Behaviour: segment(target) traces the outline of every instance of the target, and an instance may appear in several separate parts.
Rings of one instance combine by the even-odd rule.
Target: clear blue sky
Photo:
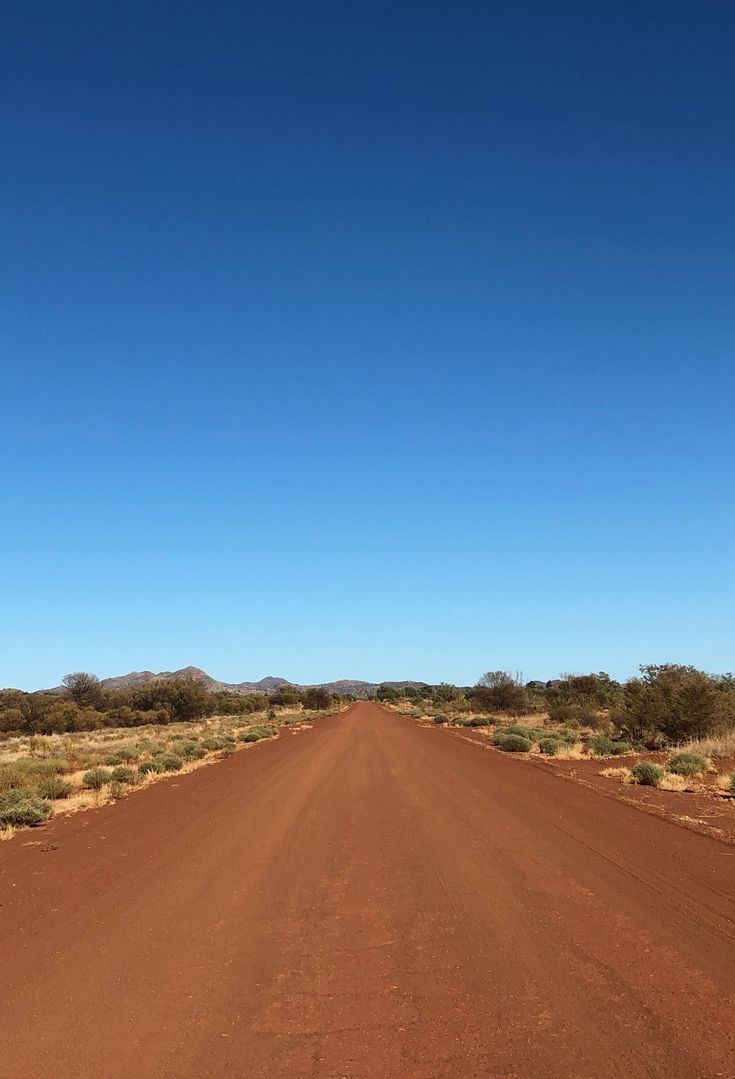
[[[724,3],[222,3],[68,3],[10,4],[2,16],[1,329],[2,464],[0,685],[41,687],[80,667],[101,675],[194,663],[229,681],[278,673],[299,682],[348,677],[473,681],[487,668],[521,668],[528,678],[601,668],[624,677],[645,661],[684,661],[715,670],[735,669],[735,366],[735,92],[733,7]]]

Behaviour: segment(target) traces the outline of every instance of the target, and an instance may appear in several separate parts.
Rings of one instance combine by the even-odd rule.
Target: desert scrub
[[[470,726],[475,727],[486,727],[490,725],[490,718],[486,716],[476,716],[470,719]]]
[[[436,724],[446,724],[448,721],[448,717],[443,713],[439,713],[433,716],[433,722]]]
[[[246,743],[251,743],[256,742],[264,737],[261,732],[255,729],[252,729],[241,733],[238,737],[238,741]]]
[[[182,758],[175,754],[171,753],[166,753],[157,758],[157,762],[160,771],[167,772],[179,771],[183,766],[183,762]]]
[[[42,778],[38,785],[37,790],[40,797],[51,800],[62,799],[68,798],[72,791],[72,784],[60,776],[55,775]]]
[[[269,738],[274,737],[277,733],[276,729],[271,726],[265,725],[256,725],[241,732],[238,736],[238,741],[247,743]]]
[[[138,766],[138,772],[142,775],[155,773],[159,773],[163,770],[157,761],[149,760],[140,763]]]
[[[202,739],[201,745],[207,750],[212,751],[225,749],[227,746],[227,739],[219,736],[212,736],[207,738]]]
[[[556,730],[549,732],[549,736],[557,738],[562,742],[569,745],[573,745],[579,741],[579,735],[576,731],[565,728],[561,728]]]
[[[543,755],[553,756],[557,753],[560,747],[560,742],[557,738],[551,737],[545,737],[540,739],[538,743],[539,750]]]
[[[628,743],[614,741],[605,735],[595,735],[589,739],[589,747],[596,756],[617,756],[629,752],[631,748]]]
[[[631,771],[633,777],[638,784],[646,786],[659,787],[664,776],[664,770],[659,766],[650,762],[643,761],[636,764]]]
[[[533,742],[543,737],[546,733],[543,729],[531,727],[519,724],[511,724],[506,729],[509,734],[519,736]]]
[[[633,782],[633,778],[631,770],[626,767],[609,767],[601,770],[599,774],[604,777],[613,778],[618,780],[622,783],[629,783]]]
[[[82,778],[82,784],[85,788],[95,790],[100,790],[105,784],[109,782],[110,774],[106,769],[98,767],[85,772]]]
[[[177,744],[177,751],[181,753],[187,760],[194,760],[203,758],[206,754],[206,749],[196,741],[192,740],[183,740]]]
[[[51,808],[48,801],[31,792],[20,790],[13,790],[0,795],[0,826],[36,826],[41,824],[51,815]]]
[[[125,785],[131,785],[137,783],[137,777],[135,772],[132,768],[120,765],[112,770],[109,778],[110,782]]]
[[[126,747],[122,747],[117,750],[106,757],[104,763],[111,766],[120,765],[127,763],[136,759],[138,755],[132,748]]]
[[[693,776],[703,774],[707,772],[709,765],[708,759],[689,752],[681,752],[671,756],[666,766],[667,771],[674,774],[682,776]]]
[[[503,752],[526,753],[531,750],[532,744],[530,740],[517,734],[511,733],[501,738],[499,741],[495,737],[494,742]]]
[[[62,759],[36,760],[29,758],[20,758],[0,766],[0,793],[13,789],[33,787],[42,778],[63,773],[68,767],[68,762]]]

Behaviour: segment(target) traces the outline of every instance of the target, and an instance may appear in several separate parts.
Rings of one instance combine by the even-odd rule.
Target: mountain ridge
[[[298,690],[319,687],[335,694],[362,697],[372,695],[379,686],[386,685],[398,689],[409,686],[422,687],[427,683],[413,680],[373,682],[356,679],[342,679],[329,682],[302,684],[293,682],[279,676],[269,675],[257,681],[230,683],[216,679],[199,667],[187,666],[177,670],[156,672],[148,670],[130,672],[126,674],[100,679],[102,688],[112,691],[145,684],[153,681],[179,679],[198,682],[209,692],[220,692],[225,691],[243,695],[258,693],[272,694],[283,686],[292,686]],[[63,692],[64,686],[56,686],[50,692]]]

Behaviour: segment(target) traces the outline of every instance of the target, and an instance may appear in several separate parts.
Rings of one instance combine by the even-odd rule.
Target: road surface
[[[526,1079],[735,1076],[735,849],[558,778],[545,768],[479,748],[450,731],[423,727],[371,704],[361,704],[312,728],[252,747],[220,763],[151,786],[114,805],[61,820],[0,845],[0,1075],[9,1079],[275,1077],[377,1079],[481,1076]]]

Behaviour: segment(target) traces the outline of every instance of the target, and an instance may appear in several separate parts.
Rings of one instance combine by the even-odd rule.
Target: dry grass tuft
[[[570,744],[560,743],[558,750],[552,759],[555,760],[578,760],[589,759],[589,754],[581,742]]]
[[[660,789],[669,791],[682,792],[692,789],[692,780],[686,776],[665,772],[659,784]]]
[[[690,752],[705,757],[735,757],[735,729],[727,732],[707,738],[691,741],[679,747],[680,752]]]
[[[606,777],[616,779],[623,783],[633,783],[633,777],[631,769],[624,767],[609,767],[600,771],[599,775]]]

